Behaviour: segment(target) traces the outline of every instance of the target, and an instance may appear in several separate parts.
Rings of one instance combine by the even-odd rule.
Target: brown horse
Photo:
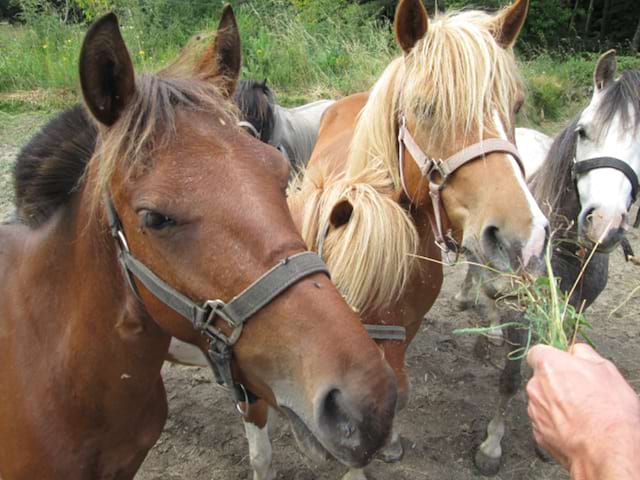
[[[516,270],[528,266],[543,255],[548,223],[526,187],[514,142],[514,118],[525,97],[512,50],[526,16],[529,0],[520,0],[493,16],[478,12],[441,15],[430,21],[420,0],[401,0],[395,18],[395,35],[404,54],[389,65],[370,93],[362,93],[340,100],[324,114],[318,141],[305,174],[290,187],[289,204],[295,222],[310,249],[321,252],[345,298],[368,325],[404,327],[407,336],[385,335],[378,341],[397,377],[399,390],[398,409],[402,408],[408,400],[409,384],[405,367],[405,351],[440,291],[442,280],[441,250],[449,251],[458,246],[474,259],[502,270]],[[247,429],[256,480],[272,479],[271,452],[263,410],[256,408]],[[494,470],[500,457],[493,450],[479,452],[478,465],[484,471]],[[403,452],[397,433],[383,456],[386,460],[399,460]],[[364,478],[363,470],[357,469],[348,473],[348,478]],[[518,373],[510,366],[504,376],[512,378]]]
[[[221,351],[233,354],[232,381],[271,406],[285,411],[294,425],[348,465],[364,465],[389,437],[396,400],[395,380],[376,345],[309,252],[294,226],[284,197],[289,167],[276,150],[250,137],[238,127],[230,100],[240,69],[240,43],[233,12],[226,7],[215,40],[188,77],[170,68],[157,75],[136,76],[114,14],[101,18],[88,31],[79,60],[83,97],[98,130],[95,150],[75,188],[38,224],[0,226],[0,292],[4,300],[0,312],[0,473],[2,480],[64,479],[131,479],[161,432],[168,411],[160,370],[172,335],[212,353],[213,344],[226,338]],[[43,195],[55,192],[62,171],[47,163],[38,181]],[[265,297],[255,288],[282,292],[243,316],[238,311],[250,301]],[[204,310],[206,325],[194,325],[183,317]],[[60,142],[70,141],[78,132],[68,130]],[[233,319],[251,317],[242,330]]]

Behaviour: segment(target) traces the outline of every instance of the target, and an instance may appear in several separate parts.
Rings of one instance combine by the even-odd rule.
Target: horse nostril
[[[591,223],[593,218],[593,215],[595,211],[595,207],[590,207],[592,208],[585,209],[582,216],[583,222],[586,225]]]
[[[320,418],[325,425],[336,430],[342,437],[349,437],[355,433],[356,427],[352,419],[345,410],[341,404],[344,401],[342,392],[339,389],[335,388],[329,391],[325,397],[322,403]]]
[[[502,243],[500,239],[500,232],[498,227],[494,226],[489,226],[484,229],[482,236],[483,247],[485,251],[489,258],[493,258],[499,254],[502,251],[503,247]]]

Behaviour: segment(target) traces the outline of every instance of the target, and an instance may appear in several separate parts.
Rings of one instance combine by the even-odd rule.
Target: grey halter
[[[247,121],[240,121],[236,123],[240,127],[244,129],[252,136],[259,140],[260,140],[261,136],[259,131],[256,129],[254,125]]]
[[[467,147],[444,160],[431,158],[420,148],[407,127],[405,114],[401,114],[398,138],[399,158],[399,168],[402,187],[407,197],[411,201],[404,179],[404,166],[405,150],[408,150],[421,173],[429,182],[429,193],[431,197],[434,214],[434,221],[429,217],[436,244],[445,255],[460,251],[449,229],[446,235],[443,231],[441,192],[445,187],[450,176],[461,167],[488,154],[497,152],[510,154],[514,159],[525,176],[525,169],[516,147],[509,141],[499,138],[489,138]],[[437,183],[434,179],[436,173],[440,178]]]
[[[256,313],[297,282],[315,273],[323,273],[329,276],[327,268],[323,261],[313,252],[302,252],[282,260],[227,303],[219,299],[207,300],[203,303],[195,302],[164,282],[132,254],[127,243],[122,224],[109,196],[105,200],[108,221],[111,232],[118,246],[118,258],[130,287],[136,296],[140,299],[134,279],[138,280],[160,301],[191,322],[193,328],[206,337],[209,343],[207,359],[214,373],[218,384],[230,390],[241,414],[248,415],[249,403],[256,398],[241,385],[233,380],[231,365],[232,359],[232,348],[241,336],[243,325]],[[213,325],[217,318],[224,320],[233,330],[229,337]],[[242,410],[239,405],[243,401],[246,405],[246,410]]]

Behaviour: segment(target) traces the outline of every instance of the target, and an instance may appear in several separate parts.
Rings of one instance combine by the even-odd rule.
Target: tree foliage
[[[625,50],[637,50],[640,39],[640,0],[531,0],[531,6],[519,46],[526,53],[536,53],[542,50],[579,51],[599,51],[606,48],[615,47]],[[192,25],[210,14],[211,4],[210,0],[0,0],[0,19],[21,17],[28,20],[34,12],[55,11],[66,22],[89,22],[101,13],[113,9],[126,13],[135,12],[144,24],[139,26],[159,35],[183,37],[182,31],[192,31]],[[292,8],[307,21],[313,24],[328,22],[344,23],[346,28],[369,20],[374,17],[387,21],[392,20],[398,0],[237,0],[233,3],[254,8],[267,16],[275,15],[284,8]],[[512,0],[423,0],[431,16],[438,10],[480,8],[490,10],[495,10],[508,4]]]

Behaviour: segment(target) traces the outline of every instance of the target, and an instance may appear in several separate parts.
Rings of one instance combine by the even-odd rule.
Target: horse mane
[[[243,119],[251,123],[258,132],[260,132],[261,141],[268,143],[272,136],[275,123],[274,111],[274,107],[276,103],[274,92],[266,85],[266,81],[260,82],[253,80],[241,80],[238,85],[234,98],[235,103],[239,109]]]
[[[595,117],[595,135],[600,136],[605,135],[615,116],[619,115],[622,125],[623,131],[627,132],[631,131],[636,135],[640,126],[640,70],[627,70],[615,81],[608,86],[603,93],[603,97]]]
[[[224,108],[226,104],[233,105],[222,96],[218,87],[211,82],[195,79],[165,77],[160,75],[144,74],[136,78],[136,92],[116,123],[107,129],[98,123],[98,136],[95,153],[88,166],[95,165],[96,173],[92,199],[99,204],[107,191],[110,182],[117,168],[123,168],[125,180],[151,167],[149,160],[153,151],[162,149],[176,139],[176,120],[179,111],[205,112],[219,116],[220,120],[231,128],[235,126],[235,110],[231,108]]]
[[[534,197],[547,217],[557,227],[560,221],[567,223],[574,219],[577,214],[578,201],[572,177],[572,167],[576,149],[577,137],[576,129],[579,115],[554,138],[545,160],[530,182],[530,188]]]
[[[76,105],[53,118],[39,131],[19,153],[14,169],[14,188],[18,218],[23,223],[35,228],[46,222],[56,211],[66,204],[75,191],[95,148],[97,131],[88,114],[81,105]]]
[[[397,121],[400,112],[410,112],[417,120],[416,128],[434,143],[443,146],[455,144],[476,131],[480,137],[485,131],[493,135],[493,117],[496,112],[505,126],[511,124],[511,113],[508,108],[524,87],[512,51],[502,48],[496,41],[491,27],[495,17],[479,11],[468,12],[440,14],[430,21],[428,31],[406,57],[393,60],[372,90],[370,98],[361,113],[355,132],[348,163],[349,176],[356,176],[368,170],[379,171],[375,175],[385,174],[395,190],[401,189],[400,173],[398,168]]]
[[[381,194],[373,185],[356,180],[345,178],[344,174],[329,174],[323,171],[324,166],[315,166],[299,173],[289,185],[288,203],[292,213],[302,212],[301,234],[309,249],[320,252],[331,273],[332,280],[352,308],[360,313],[383,308],[399,298],[410,280],[415,264],[414,260],[419,244],[419,238],[414,224],[408,213],[391,196]],[[331,228],[331,216],[336,205],[347,200],[353,209],[349,219],[344,225]]]
[[[178,110],[200,111],[214,114],[231,127],[236,124],[237,110],[222,94],[219,84],[215,79],[216,61],[200,61],[194,73],[194,60],[202,48],[199,43],[188,45],[171,65],[157,74],[136,75],[136,92],[116,123],[109,129],[94,121],[82,106],[76,106],[59,115],[42,128],[19,154],[14,171],[14,185],[19,216],[21,221],[34,228],[43,224],[57,211],[69,203],[84,181],[88,170],[94,166],[96,174],[92,186],[92,208],[97,208],[101,203],[115,170],[124,167],[126,177],[149,167],[150,153],[174,141],[176,133],[175,125]]]

